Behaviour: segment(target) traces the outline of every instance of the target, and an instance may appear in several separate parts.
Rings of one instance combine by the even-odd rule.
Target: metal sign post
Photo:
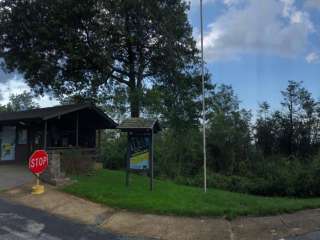
[[[154,173],[153,169],[154,159],[154,147],[153,130],[152,128],[150,140],[151,142],[149,146],[150,147],[149,151],[150,171],[150,190],[153,191],[153,183]]]

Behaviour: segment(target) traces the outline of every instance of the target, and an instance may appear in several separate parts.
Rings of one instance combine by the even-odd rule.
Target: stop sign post
[[[31,172],[37,176],[37,181],[35,186],[33,186],[32,190],[32,194],[40,194],[44,193],[44,186],[39,184],[39,175],[45,171],[45,170],[48,166],[48,154],[43,150],[37,150],[30,156],[29,160],[29,164],[28,165]]]

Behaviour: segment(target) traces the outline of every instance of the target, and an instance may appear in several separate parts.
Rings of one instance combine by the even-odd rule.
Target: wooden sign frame
[[[127,147],[126,168],[126,186],[129,186],[130,180],[130,172],[147,172],[149,176],[150,182],[150,190],[152,191],[154,186],[153,182],[154,176],[154,133],[152,129],[148,129],[148,130],[141,131],[136,131],[134,130],[128,131],[128,136]],[[149,168],[147,169],[131,169],[130,164],[130,159],[131,153],[130,149],[131,143],[131,138],[135,136],[135,135],[148,136],[150,137],[149,150],[148,148],[149,154],[149,165],[148,163]]]

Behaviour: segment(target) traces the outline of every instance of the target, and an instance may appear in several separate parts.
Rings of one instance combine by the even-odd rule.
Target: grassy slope
[[[131,175],[131,184],[129,188],[125,187],[125,172],[105,170],[100,170],[93,176],[87,176],[77,177],[77,182],[70,186],[65,187],[63,190],[81,197],[116,208],[123,208],[143,212],[163,214],[170,214],[196,216],[226,216],[230,218],[241,215],[268,215],[287,212],[291,212],[308,208],[316,208],[320,207],[320,198],[306,199],[296,199],[269,197],[261,197],[213,189],[209,189],[205,195],[202,190],[198,188],[178,185],[168,181],[155,180],[155,191],[149,192],[149,182],[146,177]]]

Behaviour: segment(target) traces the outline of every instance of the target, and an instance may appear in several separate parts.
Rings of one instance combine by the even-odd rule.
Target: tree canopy
[[[0,2],[0,58],[4,58],[3,68],[8,71],[18,70],[23,75],[27,82],[39,95],[47,91],[51,91],[59,98],[72,95],[76,95],[96,101],[109,94],[113,95],[115,89],[125,86],[127,100],[129,103],[131,115],[135,117],[139,116],[141,110],[144,97],[155,84],[162,81],[167,84],[168,79],[175,77],[177,73],[188,75],[197,67],[199,62],[196,44],[192,36],[192,30],[187,17],[188,4],[182,0],[86,0],[50,0],[46,1],[38,0],[5,0]]]
[[[0,105],[0,111],[8,111],[12,112],[21,111],[38,108],[40,107],[39,104],[34,101],[34,96],[31,92],[25,91],[19,94],[12,94],[9,96],[9,100],[7,104],[5,105]]]

